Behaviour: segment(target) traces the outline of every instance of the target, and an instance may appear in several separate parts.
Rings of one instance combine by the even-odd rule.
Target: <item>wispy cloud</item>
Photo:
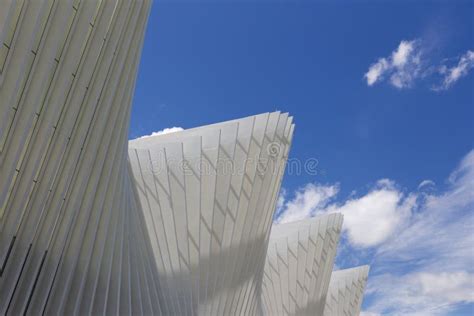
[[[434,87],[435,90],[445,90],[449,88],[454,84],[461,78],[467,75],[472,68],[474,68],[474,51],[469,50],[463,55],[459,59],[455,66],[449,67],[446,65],[442,65],[439,69],[439,73],[443,75],[443,79],[442,84]]]
[[[378,83],[385,81],[394,87],[401,89],[413,87],[417,81],[438,82],[431,85],[431,89],[437,91],[446,90],[453,86],[459,79],[467,75],[474,66],[474,51],[469,50],[460,57],[455,59],[456,61],[455,65],[448,66],[446,60],[438,63],[432,61],[430,57],[429,50],[425,48],[424,42],[420,39],[408,40],[401,41],[396,49],[387,57],[380,58],[370,66],[368,70],[364,75],[368,86],[372,86]]]
[[[382,274],[370,276],[368,286],[366,290],[366,295],[376,297],[369,306],[368,315],[415,315],[419,316],[426,315],[444,315],[448,314],[455,309],[457,304],[469,303],[474,301],[473,294],[473,274],[463,271],[456,272],[443,272],[439,273],[419,272],[408,273],[399,275],[395,274]]]
[[[373,295],[374,303],[369,307],[371,311],[382,313],[392,310],[398,315],[426,315],[443,314],[452,309],[459,303],[474,302],[474,251],[473,247],[474,241],[474,150],[464,157],[459,165],[449,177],[449,188],[441,194],[424,195],[418,209],[408,220],[406,225],[392,238],[378,248],[373,260],[376,274],[369,282],[369,291]]]
[[[389,83],[395,87],[400,88],[406,88],[412,86],[415,79],[421,76],[422,64],[421,64],[423,52],[420,40],[414,40],[408,41],[402,40],[395,51],[392,52],[391,56],[385,58],[381,58],[375,63],[370,66],[365,76],[368,85],[371,86],[378,82],[388,79]]]
[[[153,134],[141,136],[136,139],[138,139],[150,137],[155,136],[172,133],[177,132],[185,130],[184,129],[180,127],[173,127],[169,128],[166,128],[162,130],[153,132],[151,133]]]
[[[377,81],[381,81],[386,72],[391,68],[391,64],[387,60],[386,58],[380,58],[376,63],[372,64],[366,74],[364,75],[367,81],[367,84],[370,86],[374,85]]]
[[[288,201],[283,200],[286,193],[285,190],[283,195],[281,195],[278,201],[279,209],[277,207],[277,214],[276,223],[282,223],[291,222],[311,217],[318,213],[318,211],[324,210],[327,205],[330,201],[339,191],[338,185],[324,186],[309,183],[305,186],[297,190],[294,195],[294,198]]]
[[[436,185],[434,181],[427,179],[428,180],[424,180],[418,185],[418,189],[426,188],[430,188],[435,186]]]
[[[341,212],[345,215],[341,248],[339,252],[338,265],[371,263],[371,267],[364,315],[441,315],[453,310],[461,303],[474,303],[474,190],[474,150],[472,150],[462,160],[448,178],[448,187],[441,193],[423,190],[435,184],[428,179],[421,183],[417,191],[405,192],[394,182],[388,179],[379,180],[368,192],[359,196],[352,195],[346,200],[334,201],[339,190],[339,185],[307,185],[298,190],[293,199],[282,203],[286,206],[280,213],[280,217],[289,219],[285,213],[298,214],[299,219],[329,212]],[[313,199],[305,199],[304,196],[318,196]],[[325,195],[321,192],[332,192]]]

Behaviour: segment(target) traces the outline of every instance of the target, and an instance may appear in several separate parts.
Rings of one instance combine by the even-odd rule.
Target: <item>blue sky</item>
[[[277,220],[286,221],[336,211],[344,213],[345,226],[337,261],[339,268],[368,263],[372,266],[364,306],[365,315],[468,315],[474,313],[474,254],[472,230],[474,226],[474,97],[474,1],[275,1],[271,0],[191,1],[155,1],[149,20],[135,94],[130,131],[130,139],[172,127],[188,128],[275,110],[288,111],[295,117],[296,128],[290,158],[302,161],[317,159],[316,172],[285,175]]]

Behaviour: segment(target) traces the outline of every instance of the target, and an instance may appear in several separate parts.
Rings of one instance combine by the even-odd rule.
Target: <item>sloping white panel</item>
[[[262,307],[264,315],[322,315],[324,304],[331,274],[342,224],[343,218],[341,214],[331,214],[305,220],[285,224],[275,225],[272,229],[263,279]]]
[[[142,138],[127,142],[131,103],[151,0],[3,0],[0,14],[0,315],[34,314],[115,315],[233,315],[322,313],[343,217],[336,214],[317,219],[277,226],[270,232],[276,203],[294,130],[293,120],[287,113],[273,112],[195,128],[171,134]],[[328,313],[334,304],[352,312],[360,302],[348,294],[341,299],[335,294],[325,303]]]
[[[359,267],[336,271],[332,274],[327,298],[324,311],[324,316],[338,316],[342,315],[353,316],[359,315],[363,299],[363,295],[368,276],[369,268],[368,266],[361,266]]]
[[[160,304],[171,314],[189,315],[256,314],[258,310],[261,277],[276,198],[289,148],[291,136],[291,120],[286,113],[274,112],[171,134],[143,138],[129,142],[129,157],[144,218],[160,280],[159,289],[166,296]]]
[[[131,101],[150,3],[146,0],[39,0],[35,1],[7,0],[0,11],[0,174],[0,315],[37,314],[113,314],[160,314],[155,267],[149,259],[152,252],[148,245],[148,237],[142,228],[143,222],[130,177],[127,151],[128,125]]]

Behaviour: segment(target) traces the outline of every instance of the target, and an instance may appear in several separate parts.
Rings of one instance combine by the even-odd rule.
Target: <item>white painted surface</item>
[[[322,311],[342,219],[339,215],[274,228],[270,238],[272,220],[294,129],[292,118],[287,113],[273,112],[168,134],[127,141],[131,102],[150,4],[148,0],[0,0],[0,315],[35,314],[234,315],[279,314]]]

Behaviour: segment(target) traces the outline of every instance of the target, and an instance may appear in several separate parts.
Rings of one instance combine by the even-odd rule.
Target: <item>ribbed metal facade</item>
[[[327,292],[331,275],[343,219],[342,214],[331,214],[315,218],[285,224],[275,225],[272,229],[268,250],[263,281],[263,294],[262,298],[264,315],[322,315]]]
[[[163,308],[165,313],[180,315],[255,315],[258,311],[261,288],[261,278],[273,215],[293,131],[292,117],[275,112],[171,134],[134,140],[129,143],[129,156],[137,191],[159,276],[159,292],[163,294]]]
[[[316,219],[272,227],[273,216],[294,129],[292,118],[287,113],[273,112],[164,135],[141,138],[128,142],[130,110],[145,28],[151,4],[148,0],[0,0],[0,315],[38,314],[113,315],[246,315],[322,314],[343,300],[332,294],[330,303],[325,298],[338,282],[329,281],[343,218],[335,214]],[[348,288],[360,298],[350,304],[361,304],[361,286]],[[346,309],[351,316],[360,309]]]
[[[328,294],[325,305],[324,312],[324,316],[359,315],[363,298],[364,289],[367,281],[369,270],[369,266],[361,266],[359,267],[336,271],[332,273]]]
[[[141,314],[160,313],[150,252],[146,246],[146,236],[141,224],[127,161],[127,141],[131,101],[150,3],[146,0],[74,0],[1,0],[0,16],[0,275],[0,314],[18,315],[26,312],[36,314],[103,314]]]

